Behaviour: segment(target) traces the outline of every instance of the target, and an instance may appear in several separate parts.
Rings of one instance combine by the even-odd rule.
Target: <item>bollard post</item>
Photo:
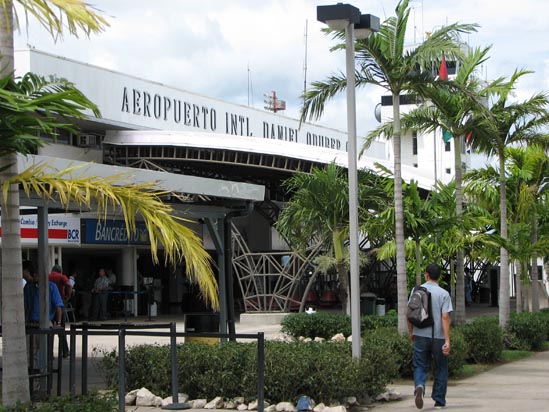
[[[163,405],[162,409],[169,410],[177,410],[190,409],[190,405],[187,403],[179,403],[178,394],[179,387],[178,384],[178,373],[177,350],[177,346],[176,323],[172,322],[170,325],[170,351],[171,357],[172,399],[172,403],[164,406]]]
[[[82,354],[81,352],[82,360],[82,366],[81,370],[82,372],[81,383],[81,394],[86,396],[87,392],[87,380],[88,372],[87,374],[88,342],[88,323],[84,322],[82,325]]]
[[[125,332],[126,334],[125,327],[122,327],[119,331],[119,340],[118,344],[119,348],[119,376],[118,374],[119,382],[119,412],[125,412]]]
[[[258,332],[258,367],[257,371],[258,375],[257,379],[258,403],[258,412],[263,412],[264,408],[264,332]]]
[[[57,354],[57,397],[61,396],[62,376],[63,367],[62,346],[62,338],[64,342],[65,338],[66,340],[66,335],[65,328],[61,330],[57,330],[58,342],[59,342]]]
[[[76,364],[76,325],[72,323],[70,326],[70,353],[69,376],[69,387],[71,398],[74,400],[76,396],[76,382],[75,384],[76,367],[75,362]]]

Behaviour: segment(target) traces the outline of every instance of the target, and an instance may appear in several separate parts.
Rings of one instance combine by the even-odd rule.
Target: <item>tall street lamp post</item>
[[[359,9],[349,4],[339,3],[335,5],[317,6],[317,20],[326,24],[333,30],[345,30],[346,46],[346,71],[347,85],[346,89],[347,103],[348,165],[349,200],[350,254],[350,291],[352,334],[352,354],[354,358],[361,358],[360,340],[361,336],[360,323],[360,287],[359,274],[358,203],[357,158],[356,123],[355,72],[354,44],[356,38],[367,38],[372,31],[379,31],[379,18],[372,15],[361,15]]]

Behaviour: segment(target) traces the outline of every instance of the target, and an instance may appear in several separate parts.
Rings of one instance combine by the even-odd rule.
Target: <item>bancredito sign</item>
[[[80,244],[81,240],[80,235],[80,218],[65,214],[59,215],[49,215],[48,220],[48,242],[52,245],[75,244]],[[36,215],[20,215],[20,223],[21,243],[25,245],[36,244],[38,240],[38,219]],[[0,234],[1,236],[1,227]]]
[[[83,243],[92,244],[145,245],[150,244],[150,240],[148,232],[144,223],[140,222],[136,222],[136,230],[128,234],[125,221],[121,220],[109,220],[87,219],[82,219]]]

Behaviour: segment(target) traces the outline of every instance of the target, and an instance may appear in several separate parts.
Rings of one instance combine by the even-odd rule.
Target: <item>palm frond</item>
[[[68,32],[76,38],[81,31],[86,37],[93,33],[101,33],[109,24],[101,11],[82,0],[16,0],[19,5],[23,8],[27,22],[26,26],[29,27],[29,16],[34,17],[50,34],[55,40],[59,37],[63,36],[64,31],[68,30]],[[15,24],[19,28],[19,19],[16,8],[13,6]],[[11,3],[5,0],[1,0],[4,8]]]

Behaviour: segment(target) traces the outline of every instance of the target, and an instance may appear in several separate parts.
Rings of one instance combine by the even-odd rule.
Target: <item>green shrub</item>
[[[398,318],[396,312],[392,311],[392,312],[387,314],[383,316],[375,315],[366,315],[361,317],[361,324],[362,330],[374,330],[380,328],[392,327],[396,329],[398,324]]]
[[[351,318],[347,315],[341,314],[319,313],[312,314],[300,313],[286,315],[282,322],[282,332],[287,334],[295,338],[302,337],[310,338],[321,337],[327,339],[331,338],[338,333],[342,333],[347,337],[351,335]],[[386,327],[397,327],[397,316],[395,312],[384,316],[372,315],[366,315],[361,317],[361,330],[371,330]]]
[[[0,407],[0,412],[92,412],[96,411],[109,412],[114,412],[118,411],[118,399],[114,394],[102,395],[95,393],[79,396],[73,400],[70,396],[60,397],[54,397],[47,401],[35,404],[18,404],[13,407]]]
[[[265,398],[272,402],[295,401],[305,393],[320,401],[329,402],[351,396],[359,398],[378,395],[397,373],[397,365],[390,348],[383,344],[363,348],[363,355],[359,363],[352,359],[350,343],[286,342],[266,341],[265,346]],[[221,395],[228,397],[243,396],[250,400],[256,397],[257,348],[255,343],[226,343],[211,345],[186,343],[178,346],[179,390],[195,398],[211,398]],[[171,392],[168,346],[151,346],[141,345],[128,348],[126,352],[126,391],[144,386],[160,396],[168,396]],[[112,351],[103,359],[103,373],[110,376],[111,385],[116,385],[117,371],[116,354]]]
[[[292,337],[297,338],[302,336],[311,338],[320,337],[328,339],[339,333],[343,333],[346,337],[351,335],[351,323],[349,315],[340,314],[318,313],[313,314],[299,313],[294,313],[286,316],[281,322],[282,328],[282,332],[287,334]]]
[[[527,312],[513,314],[505,328],[509,335],[506,344],[514,344],[520,346],[516,349],[533,350],[539,350],[543,349],[547,334],[546,329],[547,325],[540,315]],[[515,349],[514,347],[508,346],[509,349]]]
[[[543,308],[545,309],[541,309],[538,313],[538,315],[544,323],[545,324],[543,328],[546,334],[545,339],[547,341],[549,341],[549,308]]]
[[[453,327],[450,332],[451,348],[451,352],[449,356],[449,375],[453,377],[457,376],[461,371],[463,367],[466,363],[467,358],[469,349],[463,333],[460,327]]]
[[[469,349],[469,354],[468,359],[474,363],[494,363],[500,360],[504,346],[503,337],[503,331],[498,322],[497,317],[477,317],[470,323],[463,326],[462,331]]]
[[[366,349],[375,346],[386,347],[393,355],[393,359],[396,363],[398,370],[398,377],[405,378],[413,377],[413,346],[408,335],[401,335],[396,328],[389,327],[379,328],[372,330],[366,330],[363,335],[363,347]]]

